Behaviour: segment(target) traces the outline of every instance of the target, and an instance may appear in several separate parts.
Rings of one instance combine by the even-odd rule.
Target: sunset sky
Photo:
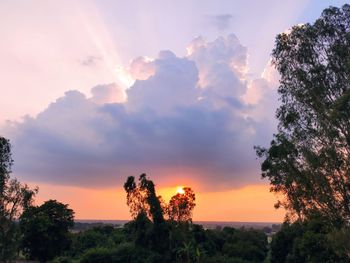
[[[269,144],[277,124],[274,115],[278,102],[277,90],[279,75],[269,63],[276,35],[297,24],[313,22],[328,5],[340,6],[348,1],[304,0],[273,1],[249,0],[210,0],[92,1],[88,0],[34,1],[0,1],[0,95],[0,134],[12,140],[14,161],[13,176],[32,186],[39,186],[38,204],[47,199],[55,199],[68,204],[75,210],[77,219],[130,219],[122,186],[128,175],[147,173],[156,184],[157,190],[167,201],[175,192],[178,186],[191,186],[197,195],[197,205],[194,211],[194,220],[277,222],[283,219],[284,211],[276,211],[273,206],[277,198],[269,192],[268,182],[260,177],[259,164],[252,146]]]

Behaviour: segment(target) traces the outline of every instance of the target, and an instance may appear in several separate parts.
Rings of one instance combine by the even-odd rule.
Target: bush
[[[127,262],[140,263],[159,263],[163,262],[161,257],[159,254],[137,247],[132,243],[125,242],[125,243],[120,244],[117,248],[111,249],[101,247],[97,248],[87,249],[81,258],[81,263],[96,263],[94,262],[103,263],[123,263]]]
[[[102,263],[112,263],[113,261],[113,256],[115,252],[115,251],[105,248],[97,247],[99,248],[93,248],[86,250],[82,257],[80,262],[83,263],[93,263],[97,262]]]

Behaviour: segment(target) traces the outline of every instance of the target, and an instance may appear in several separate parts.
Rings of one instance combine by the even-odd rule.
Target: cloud
[[[98,104],[114,103],[118,103],[125,102],[126,100],[126,94],[124,90],[116,84],[114,83],[109,83],[111,84],[98,85],[91,89],[92,97],[92,101]]]
[[[219,14],[221,15],[216,15],[208,16],[208,18],[211,24],[217,29],[221,31],[223,31],[230,28],[231,22],[234,17],[230,14]]]
[[[145,57],[140,56],[131,61],[130,66],[128,70],[129,73],[133,79],[141,80],[145,80],[147,79],[155,73],[155,65],[152,59]]]
[[[77,91],[69,91],[63,96],[52,103],[36,117],[28,117],[21,122],[15,122],[6,128],[14,146],[15,172],[27,181],[45,182],[86,187],[120,186],[127,176],[146,172],[159,184],[192,184],[199,188],[210,190],[235,188],[259,181],[258,164],[255,160],[254,145],[267,143],[272,133],[271,117],[258,115],[256,111],[268,106],[274,109],[274,102],[265,100],[263,95],[249,101],[243,97],[251,88],[272,91],[272,82],[263,78],[252,82],[248,81],[246,76],[247,60],[247,50],[233,34],[210,42],[199,37],[190,43],[188,56],[180,58],[170,51],[161,51],[156,59],[150,61],[140,57],[131,63],[128,71],[141,75],[126,92],[128,98],[116,84],[98,85],[91,90],[92,98]]]
[[[200,37],[195,38],[190,44],[187,49],[189,58],[195,62],[199,70],[199,80],[198,84],[205,92],[210,97],[214,97],[219,100],[236,99],[246,91],[246,85],[245,78],[247,70],[247,48],[241,45],[238,39],[235,35],[232,34],[226,37],[220,37],[212,42],[208,42]]]
[[[137,80],[131,88],[127,90],[128,100],[126,104],[127,108],[134,111],[151,110],[155,111],[159,114],[167,114],[179,107],[189,106],[196,102],[200,92],[196,86],[198,79],[198,71],[195,63],[187,58],[178,58],[170,51],[161,51],[158,56],[158,58],[153,62],[155,74],[144,80]]]
[[[91,67],[92,66],[96,66],[98,62],[99,62],[103,59],[101,57],[97,56],[88,56],[83,59],[79,60],[79,63],[83,66]]]

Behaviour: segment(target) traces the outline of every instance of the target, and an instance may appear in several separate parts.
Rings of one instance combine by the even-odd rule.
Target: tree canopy
[[[137,184],[133,176],[129,176],[124,184],[124,188],[127,193],[127,203],[130,209],[131,214],[135,219],[140,213],[144,213],[150,217],[155,224],[159,224],[164,221],[163,210],[160,202],[160,198],[156,194],[155,187],[153,181],[149,180],[145,174],[141,174],[139,178],[139,183]]]
[[[341,224],[350,222],[350,97],[350,5],[345,4],[342,8],[331,7],[324,10],[320,18],[313,24],[306,24],[295,26],[288,32],[278,35],[273,53],[273,63],[280,74],[280,85],[278,91],[281,103],[276,115],[279,121],[278,131],[274,136],[269,148],[257,147],[257,153],[263,160],[261,167],[263,177],[269,179],[271,183],[271,191],[283,194],[284,199],[277,202],[277,206],[284,206],[290,214],[302,219],[309,218],[311,214],[318,213],[326,217],[334,224]]]
[[[169,218],[169,219],[177,221],[186,222],[191,222],[192,220],[192,213],[195,206],[195,194],[191,188],[189,187],[184,187],[183,189],[183,193],[178,193],[171,198],[168,205],[167,210]]]
[[[23,211],[31,205],[34,197],[38,190],[39,189],[31,189],[25,184],[20,183],[16,178],[10,178],[11,170],[13,163],[10,141],[0,136],[0,261],[10,259],[14,256],[18,248],[19,233],[15,221],[19,218]]]
[[[70,243],[69,233],[68,231],[74,224],[74,214],[73,210],[69,209],[68,205],[60,203],[55,200],[50,200],[39,206],[33,206],[25,210],[20,219],[21,230],[23,235],[22,242],[22,247],[25,254],[32,259],[38,259],[42,262],[52,259],[56,256],[60,255],[63,251],[69,247]]]

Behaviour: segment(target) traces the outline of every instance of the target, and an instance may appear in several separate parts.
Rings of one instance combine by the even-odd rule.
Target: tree
[[[125,184],[124,183],[124,188],[127,193],[127,205],[129,206],[132,217],[136,218],[139,214],[144,213],[152,220],[154,224],[160,224],[164,221],[163,210],[161,205],[160,198],[156,194],[155,187],[153,181],[149,180],[145,174],[141,174],[139,178],[139,184],[137,185],[133,176],[129,176]]]
[[[184,187],[183,189],[183,193],[178,193],[171,198],[167,209],[168,215],[170,220],[173,220],[181,222],[192,222],[192,213],[195,206],[195,194],[191,188],[189,187]]]
[[[16,179],[11,179],[10,177],[13,161],[11,151],[11,143],[6,139],[0,136],[0,261],[4,261],[9,260],[14,257],[14,256],[17,251],[17,247],[19,236],[18,229],[15,220],[17,220],[22,213],[24,209],[28,208],[33,203],[33,198],[39,189],[30,189],[26,184],[22,184]]]
[[[325,218],[318,218],[317,217],[301,222],[300,220],[290,223],[285,222],[279,232],[275,234],[270,245],[271,257],[271,263],[298,262],[349,262],[349,258],[346,254],[347,251],[339,250],[338,251],[333,241],[338,242],[341,240],[333,240],[329,238],[331,234],[329,225],[327,223]],[[332,236],[337,238],[340,236]]]
[[[33,206],[25,210],[20,219],[20,226],[23,234],[22,243],[22,247],[25,254],[31,259],[37,259],[41,262],[45,262],[59,255],[70,246],[69,230],[74,224],[74,214],[73,210],[68,208],[68,205],[60,203],[55,200],[50,200],[39,206]]]
[[[164,213],[161,203],[161,198],[156,195],[155,186],[153,182],[147,178],[146,174],[140,174],[138,185],[137,185],[133,176],[128,177],[124,187],[127,193],[127,204],[129,205],[131,213],[135,220],[128,227],[136,238],[136,244],[142,245],[159,252],[164,251],[164,249],[168,243],[168,230],[165,222],[163,213]]]
[[[313,24],[307,24],[295,26],[288,32],[277,36],[275,48],[272,53],[273,63],[281,75],[279,91],[281,105],[278,109],[276,115],[279,121],[278,130],[268,149],[257,147],[257,155],[263,159],[261,167],[263,178],[268,178],[271,183],[271,191],[284,195],[282,199],[275,206],[288,209],[288,216],[303,219],[309,218],[316,213],[328,218],[332,225],[339,225],[350,222],[350,5],[345,5],[341,8],[331,7],[324,10],[320,18]]]

